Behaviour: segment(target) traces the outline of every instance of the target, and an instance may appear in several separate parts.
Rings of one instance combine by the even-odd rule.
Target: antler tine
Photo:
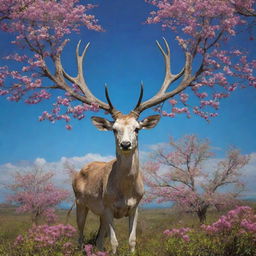
[[[173,75],[171,72],[171,58],[170,49],[169,45],[164,37],[163,36],[163,40],[166,48],[166,51],[164,50],[158,41],[156,41],[157,45],[161,52],[164,58],[165,64],[165,76],[164,81],[161,88],[160,89],[158,93],[158,94],[162,94],[163,93],[167,90],[169,86],[173,81],[174,79],[177,80],[176,75]]]
[[[138,101],[135,107],[131,112],[132,113],[136,115],[137,117],[138,118],[140,114],[139,110],[138,112],[138,108],[139,108],[143,97],[144,87],[143,83],[141,80],[140,95]]]
[[[135,107],[135,108],[130,112],[136,116],[136,118],[138,118],[140,114],[139,107],[140,107],[143,96],[144,88],[143,82],[141,80],[140,95],[138,101]]]
[[[170,80],[168,86],[166,89],[168,89],[169,85],[173,82],[180,78],[184,73],[185,71],[185,67],[183,67],[181,71],[177,74],[175,75],[171,73],[171,59],[170,48],[168,43],[166,39],[163,36],[163,38],[167,52],[166,54],[165,52],[157,40],[157,44],[161,51],[165,59],[166,65],[166,75],[168,72],[168,76],[170,75],[171,82]]]
[[[87,43],[82,53],[82,55],[79,54],[80,44],[81,44],[81,40],[80,39],[77,45],[76,50],[77,65],[79,70],[78,69],[78,73],[77,77],[79,80],[80,76],[82,80],[83,78],[83,61],[87,51],[90,45],[90,42]]]
[[[76,47],[76,56],[79,56],[79,52],[81,41],[82,40],[79,40]]]
[[[140,105],[143,97],[144,87],[143,82],[141,80],[140,94],[136,107],[133,109],[136,110]]]
[[[84,49],[82,55],[80,56],[79,52],[81,41],[80,39],[76,47],[76,59],[77,63],[78,73],[76,77],[73,77],[66,73],[64,69],[62,67],[62,70],[64,77],[73,83],[77,85],[80,89],[86,96],[87,98],[90,94],[90,96],[93,96],[89,90],[84,79],[83,74],[83,61],[88,48],[90,44],[88,42]],[[89,92],[89,94],[88,95],[88,90]]]
[[[91,43],[87,43],[81,55],[79,53],[81,41],[80,39],[79,41],[76,48],[76,54],[77,68],[78,72],[76,77],[73,77],[67,74],[61,66],[62,72],[64,77],[71,82],[75,84],[79,87],[85,98],[87,104],[91,104],[93,103],[97,104],[100,108],[107,111],[113,115],[113,112],[117,112],[116,111],[110,101],[107,102],[111,104],[107,104],[100,100],[92,94],[89,88],[88,87],[83,74],[83,62],[87,51]],[[107,101],[109,98],[108,96]]]
[[[167,52],[167,54],[166,53],[163,49],[158,40],[156,40],[156,42],[159,48],[164,56],[167,55],[169,57],[170,57],[170,48],[165,38],[163,36],[163,38]],[[170,60],[170,58],[167,59]]]
[[[164,38],[163,37],[164,44],[166,49],[164,50],[160,43],[157,40],[156,43],[162,54],[164,58],[165,66],[165,75],[164,80],[160,89],[153,97],[146,101],[137,105],[133,112],[135,112],[139,114],[146,109],[152,107],[161,103],[167,99],[172,97],[177,94],[183,90],[190,84],[193,79],[192,75],[191,77],[191,72],[192,58],[190,53],[184,49],[186,52],[185,51],[186,58],[186,62],[184,66],[181,71],[177,74],[172,74],[171,71],[171,53],[169,45],[166,39]],[[171,84],[183,76],[184,75],[183,79],[178,87],[171,91],[172,92],[167,92],[167,90]]]
[[[112,105],[108,92],[108,88],[106,83],[105,86],[105,95],[108,103],[110,107],[110,109],[114,109],[113,105]]]
[[[105,84],[105,96],[109,105],[110,108],[108,112],[111,114],[114,119],[117,119],[118,115],[122,112],[116,110],[113,105],[111,101],[109,96],[107,84]]]

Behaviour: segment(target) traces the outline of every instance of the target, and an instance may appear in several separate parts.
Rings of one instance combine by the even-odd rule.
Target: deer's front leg
[[[129,217],[129,244],[131,252],[133,252],[135,251],[136,241],[136,230],[137,226],[138,212],[138,207],[136,207],[136,208],[133,212]]]
[[[108,229],[108,224],[106,218],[103,217],[105,216],[100,216],[100,226],[97,236],[96,245],[99,250],[102,251],[104,250],[104,238],[106,237]]]
[[[113,222],[113,214],[110,209],[109,209],[105,211],[104,218],[106,220],[109,232],[111,245],[112,249],[112,253],[115,254],[118,246],[118,243],[114,229]]]

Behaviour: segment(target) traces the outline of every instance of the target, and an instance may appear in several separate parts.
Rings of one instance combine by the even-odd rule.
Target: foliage
[[[186,239],[184,239],[184,228],[177,230],[178,229],[167,230],[163,233],[168,237],[166,243],[166,248],[168,255],[175,256],[181,256],[185,255],[196,256],[230,256],[228,255],[237,256],[253,256],[256,252],[256,220],[253,209],[247,206],[243,206],[241,207],[237,207],[233,210],[229,211],[226,215],[221,216],[217,221],[210,225],[202,225],[201,230],[186,229]],[[248,225],[244,223],[251,223]]]
[[[256,87],[256,81],[255,72],[256,64],[255,59],[250,58],[251,54],[248,50],[242,50],[233,39],[243,30],[249,32],[251,26],[251,22],[255,22],[256,13],[255,4],[255,0],[217,0],[213,1],[209,0],[147,0],[145,1],[155,6],[155,10],[151,12],[147,20],[147,24],[153,24],[160,23],[163,29],[169,30],[176,35],[176,39],[182,48],[185,54],[190,54],[190,69],[189,76],[192,80],[189,84],[190,91],[180,93],[178,97],[170,101],[171,109],[169,113],[164,110],[163,115],[173,117],[177,114],[184,113],[190,118],[192,112],[208,120],[212,117],[217,116],[217,111],[220,104],[220,100],[227,97],[238,88],[243,88],[249,86]],[[252,41],[253,37],[246,35],[249,44],[249,36]],[[185,77],[182,82],[185,83]],[[198,99],[197,104],[195,100]]]
[[[54,207],[69,197],[69,192],[63,189],[58,188],[51,183],[51,180],[54,175],[52,172],[44,172],[37,167],[31,171],[25,173],[17,171],[14,177],[14,182],[5,186],[14,193],[8,196],[8,201],[14,203],[17,207],[16,209],[18,213],[30,213],[34,224],[38,224],[38,222],[41,217],[45,217],[48,223],[52,223],[56,221],[56,216]]]
[[[239,190],[232,193],[224,192],[220,193],[219,190],[222,186],[233,185],[241,187],[241,183],[239,177],[241,174],[240,170],[248,163],[249,157],[245,155],[241,155],[238,149],[230,149],[227,154],[227,157],[217,163],[212,172],[209,169],[208,164],[213,154],[210,150],[210,145],[208,140],[201,140],[194,135],[188,135],[176,141],[171,138],[169,145],[159,148],[152,153],[151,160],[144,164],[145,176],[145,181],[150,189],[146,201],[151,201],[157,198],[158,202],[169,201],[173,201],[186,211],[196,212],[201,222],[205,221],[207,211],[210,206],[214,206],[218,209],[236,203],[235,199],[238,195]]]

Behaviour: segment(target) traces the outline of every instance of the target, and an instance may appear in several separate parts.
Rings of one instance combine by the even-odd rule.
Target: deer
[[[169,45],[164,37],[165,51],[158,41],[155,41],[163,56],[165,64],[165,76],[162,84],[158,92],[153,97],[143,102],[144,85],[141,83],[139,99],[134,109],[129,114],[124,114],[116,109],[113,105],[110,99],[107,86],[105,86],[105,95],[107,104],[94,96],[87,85],[83,72],[83,61],[90,43],[86,45],[80,56],[80,40],[76,48],[77,76],[75,77],[71,76],[65,72],[61,62],[60,53],[54,57],[55,69],[55,74],[51,74],[47,67],[43,67],[45,76],[51,79],[55,84],[54,88],[62,89],[75,99],[86,104],[96,104],[98,107],[111,115],[113,120],[109,120],[105,118],[93,116],[91,119],[96,128],[101,131],[112,131],[115,137],[116,155],[116,159],[109,162],[91,162],[74,175],[72,183],[73,189],[75,195],[76,211],[76,217],[79,234],[79,243],[82,247],[84,240],[84,228],[87,215],[89,210],[100,217],[100,225],[96,241],[96,245],[99,250],[104,250],[104,238],[109,235],[113,255],[117,252],[118,242],[114,228],[113,222],[114,218],[128,217],[129,221],[129,244],[131,253],[135,251],[136,241],[136,230],[138,218],[138,206],[144,194],[143,178],[140,170],[138,146],[138,134],[140,130],[154,128],[160,120],[160,114],[151,115],[139,121],[140,114],[147,109],[158,105],[180,93],[188,87],[202,71],[202,67],[197,71],[195,75],[192,75],[192,66],[193,54],[183,45],[185,56],[185,64],[181,71],[177,74],[171,73],[171,57]],[[167,91],[171,84],[180,79],[182,81],[171,91]],[[79,91],[73,89],[66,81],[78,86]]]

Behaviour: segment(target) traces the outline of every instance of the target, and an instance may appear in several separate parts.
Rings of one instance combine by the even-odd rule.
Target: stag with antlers
[[[109,235],[113,253],[116,252],[118,244],[113,225],[113,218],[129,217],[129,245],[132,252],[135,250],[136,240],[136,230],[138,214],[138,205],[144,193],[143,182],[139,166],[138,143],[138,132],[142,129],[149,129],[155,127],[160,118],[160,115],[153,115],[148,117],[141,121],[138,120],[141,113],[145,110],[161,103],[179,93],[189,86],[198,74],[192,77],[192,56],[190,52],[185,50],[186,61],[184,67],[180,73],[175,75],[171,73],[170,56],[170,47],[164,38],[166,49],[165,51],[157,41],[157,44],[164,58],[165,64],[165,77],[162,86],[155,96],[146,101],[142,102],[143,94],[143,85],[141,85],[140,95],[137,103],[134,109],[128,114],[123,114],[114,107],[109,96],[107,87],[105,87],[105,95],[108,103],[104,103],[93,95],[87,85],[83,73],[83,60],[90,44],[87,44],[82,54],[79,54],[80,41],[77,46],[76,53],[78,72],[77,77],[72,77],[65,72],[61,63],[60,56],[56,56],[55,61],[56,72],[53,76],[45,67],[44,73],[56,84],[56,88],[62,89],[68,92],[71,96],[84,103],[89,104],[97,104],[99,108],[111,114],[113,119],[112,121],[99,117],[92,117],[93,124],[101,131],[113,131],[115,137],[116,149],[116,159],[109,162],[92,162],[82,168],[80,172],[76,173],[73,180],[73,188],[76,199],[77,223],[79,231],[79,242],[82,246],[84,237],[83,234],[87,213],[90,210],[100,217],[100,227],[98,233],[96,244],[99,249],[103,249],[104,238]],[[171,91],[167,92],[168,87],[181,77],[181,81],[177,87]],[[78,86],[80,93],[74,90],[67,84],[66,80]]]

